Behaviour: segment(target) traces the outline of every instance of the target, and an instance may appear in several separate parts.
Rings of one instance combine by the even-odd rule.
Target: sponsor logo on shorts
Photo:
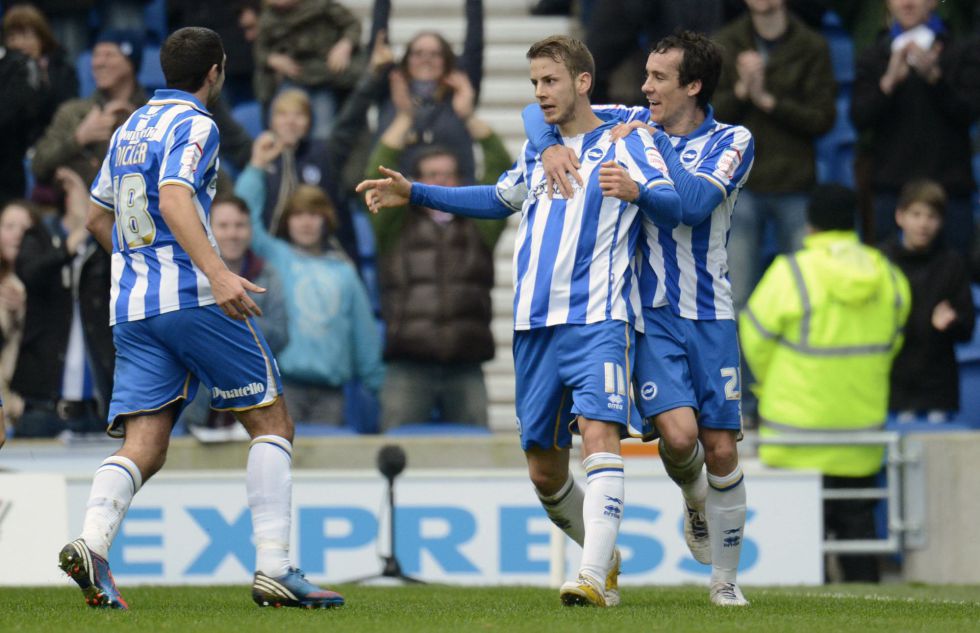
[[[608,408],[613,410],[622,411],[624,407],[624,402],[625,400],[623,396],[616,394],[612,394],[608,396]]]
[[[641,397],[645,400],[651,400],[655,399],[658,393],[658,388],[656,382],[649,381],[644,383],[641,387]]]
[[[264,384],[256,382],[246,385],[233,388],[228,390],[224,390],[218,387],[212,387],[212,398],[232,399],[255,395],[264,393],[266,388]]]

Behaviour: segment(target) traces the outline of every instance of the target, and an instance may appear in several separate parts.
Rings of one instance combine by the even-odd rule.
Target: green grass
[[[356,633],[372,631],[390,633],[434,631],[477,632],[583,633],[588,631],[698,633],[740,631],[756,633],[811,631],[834,633],[975,632],[980,630],[980,587],[897,585],[873,586],[837,586],[791,589],[746,588],[752,606],[744,609],[720,609],[709,604],[705,587],[624,587],[622,605],[614,609],[565,608],[558,605],[557,590],[514,587],[492,588],[463,588],[432,585],[421,587],[339,587],[349,603],[344,607],[329,611],[259,609],[252,604],[247,587],[142,587],[122,588],[131,608],[130,612],[112,612],[88,609],[75,588],[0,588],[0,631],[60,633],[116,631],[229,633],[243,631],[329,632]]]

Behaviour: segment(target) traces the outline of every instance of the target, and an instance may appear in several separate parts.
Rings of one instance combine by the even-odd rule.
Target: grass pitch
[[[560,607],[556,590],[518,587],[466,588],[430,585],[419,587],[337,586],[347,599],[347,606],[327,611],[257,608],[251,601],[248,587],[121,587],[132,609],[128,612],[92,610],[85,606],[77,588],[0,588],[0,632],[138,632],[237,633],[244,631],[378,633],[425,632],[476,632],[583,633],[591,631],[697,633],[743,631],[754,633],[813,631],[831,633],[980,632],[980,587],[887,585],[883,586],[857,585],[791,589],[746,588],[745,592],[752,605],[744,609],[721,609],[708,604],[706,587],[623,587],[623,605],[612,610]]]

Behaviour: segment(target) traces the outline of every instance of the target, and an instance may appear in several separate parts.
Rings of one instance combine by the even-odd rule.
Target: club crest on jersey
[[[596,161],[601,160],[605,153],[603,149],[599,147],[593,147],[586,152],[586,158],[589,160]]]
[[[692,162],[696,159],[698,154],[695,149],[689,149],[682,153],[681,158],[682,162],[688,163]]]

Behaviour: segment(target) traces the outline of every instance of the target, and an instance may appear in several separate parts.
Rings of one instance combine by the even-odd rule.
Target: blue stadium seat
[[[162,44],[169,31],[167,23],[166,8],[166,0],[149,0],[144,10],[144,21],[148,40],[157,44]]]
[[[233,117],[246,131],[254,140],[263,130],[261,105],[256,101],[249,101],[238,104],[233,108],[231,113]]]
[[[822,33],[828,44],[830,52],[834,76],[838,84],[850,85],[854,80],[855,69],[854,64],[854,47],[853,42],[849,34],[845,29],[841,20],[837,14],[832,11],[828,11],[824,14]]]
[[[842,87],[836,102],[836,117],[834,126],[829,132],[816,141],[817,180],[821,183],[839,183],[854,188],[853,160],[857,134],[849,118],[850,96],[850,90]]]
[[[295,433],[296,437],[314,437],[337,436],[350,436],[357,435],[355,431],[347,427],[336,427],[320,424],[314,424],[297,422],[295,425]]]
[[[160,47],[156,45],[146,45],[143,50],[142,66],[138,78],[138,82],[152,95],[152,91],[166,86],[166,81],[160,63]]]
[[[954,417],[954,421],[968,424],[976,429],[980,429],[980,312],[978,312],[972,341],[956,345],[956,355],[959,366],[960,382],[960,412]],[[980,307],[980,285],[974,284],[972,290],[974,305]]]
[[[95,85],[93,76],[91,70],[91,60],[92,56],[91,51],[86,50],[80,53],[76,60],[76,71],[79,83],[79,96],[83,98],[89,97],[95,90]]]
[[[387,431],[385,435],[394,436],[438,436],[442,435],[461,436],[489,436],[493,433],[486,428],[467,424],[447,422],[427,422],[421,423],[407,424]]]

